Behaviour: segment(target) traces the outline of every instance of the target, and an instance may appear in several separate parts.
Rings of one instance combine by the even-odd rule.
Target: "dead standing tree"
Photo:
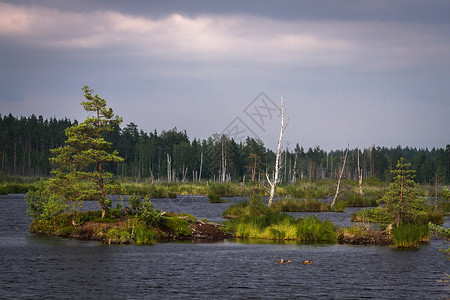
[[[358,144],[357,155],[357,163],[358,171],[359,187],[359,192],[361,196],[363,195],[362,184],[363,175],[362,174],[362,169],[360,167],[359,150],[359,146]]]
[[[270,179],[267,173],[266,174],[266,178],[270,186],[270,195],[268,203],[268,207],[272,206],[273,201],[276,184],[278,183],[279,177],[278,179],[279,172],[281,168],[281,162],[280,158],[281,152],[281,146],[282,138],[284,131],[286,128],[288,124],[288,122],[284,123],[284,109],[286,101],[284,97],[283,98],[283,93],[281,93],[281,122],[280,135],[278,141],[276,156],[275,167],[275,172],[273,180],[270,180]]]
[[[336,192],[332,202],[331,207],[333,207],[334,206],[338,196],[339,192],[340,184],[341,180],[345,167],[347,157],[349,149],[349,142],[348,144],[345,155],[344,160],[340,173],[337,186]]]

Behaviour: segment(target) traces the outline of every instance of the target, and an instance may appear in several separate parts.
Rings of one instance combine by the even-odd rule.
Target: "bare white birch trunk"
[[[270,195],[268,204],[269,208],[273,203],[274,194],[276,185],[278,182],[278,177],[279,171],[281,168],[280,163],[281,145],[283,133],[286,128],[287,124],[284,123],[284,108],[286,101],[284,98],[282,92],[281,95],[281,122],[280,135],[278,141],[276,156],[275,167],[275,172],[274,176],[273,181],[270,180],[268,175],[266,172],[266,178],[271,188],[270,191]]]
[[[332,202],[331,207],[333,207],[334,206],[339,193],[340,184],[341,180],[344,170],[348,153],[349,149],[349,142],[348,145],[345,155],[344,160],[338,181],[336,192]]]
[[[199,174],[198,178],[198,182],[202,181],[201,180],[202,171],[203,157],[203,153],[201,153],[200,166]]]
[[[169,154],[167,152],[167,170],[168,182],[171,182],[172,175],[171,162],[171,158]]]
[[[359,185],[359,192],[361,196],[363,195],[362,184],[363,175],[362,174],[362,169],[360,168],[359,151],[359,144],[358,146],[358,150],[357,148],[358,154],[357,152],[358,168]]]

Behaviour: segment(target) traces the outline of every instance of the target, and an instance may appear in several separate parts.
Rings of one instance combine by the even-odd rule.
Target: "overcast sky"
[[[0,1],[0,113],[27,116],[33,114],[51,117],[84,120],[86,116],[80,103],[83,99],[82,86],[87,85],[96,91],[124,120],[124,125],[133,122],[146,132],[173,129],[186,130],[190,138],[207,138],[215,133],[228,133],[238,141],[247,135],[261,139],[269,148],[275,148],[279,132],[279,109],[281,90],[286,98],[286,111],[289,121],[284,138],[284,145],[292,149],[297,142],[305,148],[317,146],[327,150],[344,149],[349,141],[351,148],[377,146],[445,147],[450,141],[450,1],[445,0],[319,1],[85,1],[54,0],[42,1]]]

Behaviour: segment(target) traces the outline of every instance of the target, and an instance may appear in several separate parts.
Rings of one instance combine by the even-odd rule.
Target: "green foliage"
[[[45,181],[40,181],[36,190],[28,192],[25,198],[29,208],[28,207],[27,215],[31,217],[35,221],[48,220],[54,218],[58,215],[63,213],[67,210],[69,206],[62,198],[58,198],[54,196],[47,196],[47,187]]]
[[[450,190],[449,190],[445,187],[440,191],[439,196],[440,196],[442,200],[447,201],[449,201],[450,199]]]
[[[310,216],[303,219],[298,219],[297,232],[297,239],[308,242],[336,242],[337,238],[335,225],[331,221],[327,220],[322,221],[317,218],[317,216]]]
[[[136,196],[136,194],[132,195],[134,196],[129,197],[128,202],[132,210],[136,211],[140,211],[142,207],[142,205],[140,201],[140,197]]]
[[[163,215],[166,217],[174,217],[181,218],[187,220],[187,221],[192,223],[197,221],[197,218],[194,216],[190,214],[184,213],[180,213],[168,212]]]
[[[361,195],[358,193],[348,193],[345,198],[345,202],[347,207],[374,207],[378,206],[377,200],[373,197],[365,197]]]
[[[439,207],[444,211],[448,213],[449,211],[450,213],[450,192],[447,188],[443,188],[440,192],[441,201],[439,203]]]
[[[99,211],[87,211],[83,212],[79,212],[76,214],[75,221],[76,224],[81,225],[85,224],[87,222],[99,219],[101,219],[101,212]]]
[[[297,182],[294,184],[279,186],[279,190],[278,194],[295,197],[295,198],[308,199],[324,199],[333,194],[333,185],[328,181],[318,181],[313,183],[311,182]]]
[[[164,217],[161,221],[161,226],[165,229],[171,232],[176,236],[183,237],[187,237],[192,235],[192,233],[189,227],[188,228],[189,223],[188,220],[179,218],[177,217]]]
[[[402,223],[401,225],[393,227],[392,233],[395,245],[395,247],[400,248],[418,248],[419,243],[427,241],[429,238],[429,232],[428,225],[426,224]]]
[[[337,238],[336,233],[336,227],[329,221],[321,221],[315,216],[297,220],[293,217],[284,213],[281,214],[273,211],[267,211],[263,214],[243,215],[237,218],[226,221],[226,230],[232,232],[235,236],[245,238],[255,238],[281,240],[296,240],[306,242],[336,242]]]
[[[139,225],[134,228],[134,233],[135,237],[134,238],[134,242],[139,245],[145,245],[152,244],[156,243],[156,240],[157,236],[155,231],[152,227],[148,227],[140,225]]]
[[[132,235],[127,228],[112,228],[107,232],[106,237],[108,242],[111,243],[127,244],[132,242]]]
[[[208,194],[209,201],[212,203],[225,203],[227,202],[218,195],[214,194],[210,194],[209,196]]]
[[[5,183],[0,185],[0,195],[14,194],[23,193],[27,193],[28,191],[32,191],[36,189],[36,188],[35,184],[31,183],[16,183],[12,182],[14,183]]]
[[[112,109],[106,107],[106,100],[100,98],[97,94],[93,95],[93,91],[86,86],[83,89],[86,101],[81,102],[86,112],[93,113],[83,122],[66,129],[66,133],[67,139],[64,146],[50,151],[55,156],[50,160],[54,166],[52,173],[56,176],[48,181],[50,195],[63,199],[67,202],[80,202],[85,199],[95,199],[99,204],[102,211],[103,218],[111,201],[106,196],[107,191],[113,189],[117,189],[117,183],[109,184],[112,174],[103,170],[104,163],[116,163],[124,161],[118,155],[118,151],[111,151],[111,143],[104,140],[104,134],[113,131],[114,127],[119,125],[123,120],[119,117],[114,115]],[[80,183],[88,181],[94,184],[86,188]]]
[[[324,212],[331,211],[330,205],[321,201],[315,200],[304,199],[284,198],[284,199],[276,201],[272,206],[273,209],[284,212]]]
[[[161,218],[161,212],[158,210],[153,209],[152,206],[151,202],[148,198],[144,198],[144,200],[142,203],[142,208],[140,214],[140,216],[144,221],[147,225],[153,225],[157,226],[160,222]]]
[[[417,195],[415,189],[416,185],[414,181],[414,170],[408,170],[409,164],[404,163],[403,158],[400,158],[397,164],[397,168],[392,171],[394,181],[391,185],[389,190],[382,199],[385,204],[384,208],[393,222],[398,226],[403,223],[415,221],[422,214],[424,214],[423,209],[423,202]]]
[[[362,222],[385,223],[383,224],[390,223],[391,219],[384,208],[380,207],[375,207],[377,208],[367,209],[361,209],[361,210],[357,212],[353,212],[351,216],[351,221],[354,222]]]
[[[233,190],[232,185],[233,184],[227,183],[210,183],[207,188],[207,195],[217,195],[221,197],[230,196],[236,195],[235,194]]]

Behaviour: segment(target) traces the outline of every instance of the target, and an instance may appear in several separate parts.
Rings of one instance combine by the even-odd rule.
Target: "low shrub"
[[[75,221],[78,225],[82,225],[87,222],[98,219],[101,219],[101,211],[87,211],[83,212],[78,212],[75,217]]]
[[[132,242],[132,236],[128,229],[118,228],[112,228],[107,232],[106,237],[108,242],[111,243],[117,243],[121,244],[130,243]]]

